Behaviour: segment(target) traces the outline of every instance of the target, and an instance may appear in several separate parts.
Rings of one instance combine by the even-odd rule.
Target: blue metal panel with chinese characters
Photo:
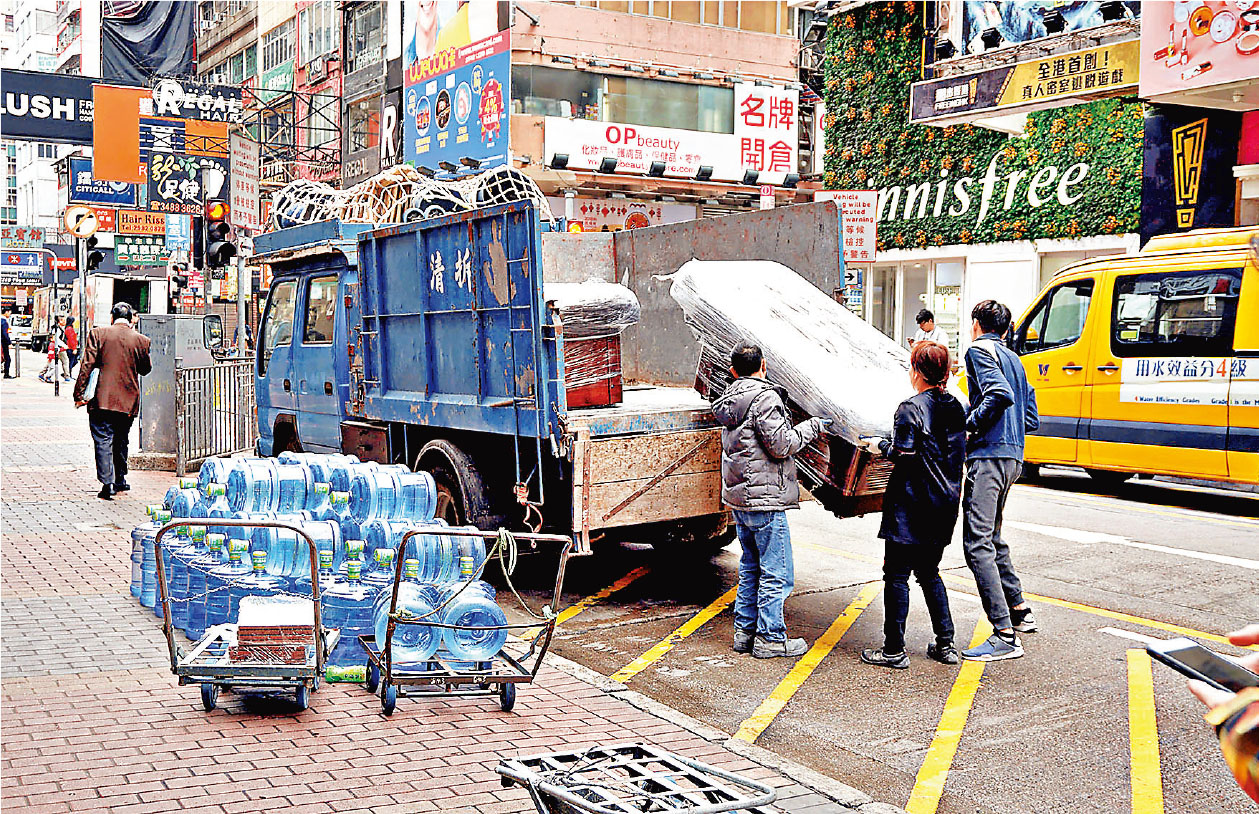
[[[384,228],[362,234],[358,243],[359,285],[349,304],[348,321],[363,362],[350,386],[361,402],[354,412],[364,418],[544,439],[561,435],[557,416],[564,410],[562,389],[559,385],[557,339],[547,317],[542,291],[539,218],[531,204],[513,203],[411,224]]]

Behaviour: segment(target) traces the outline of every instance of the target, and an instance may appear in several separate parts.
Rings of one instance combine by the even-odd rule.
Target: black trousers
[[[129,435],[134,418],[126,413],[89,408],[88,412],[90,431],[94,442],[97,479],[104,485],[120,485],[126,482]]]
[[[945,587],[938,571],[944,548],[924,544],[909,544],[886,542],[884,566],[885,643],[884,650],[888,653],[904,652],[904,631],[910,603],[909,579],[911,574],[917,577],[927,605],[937,643],[953,643],[954,629]]]

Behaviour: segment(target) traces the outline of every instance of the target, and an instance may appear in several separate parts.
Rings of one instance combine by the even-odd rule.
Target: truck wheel
[[[435,516],[452,526],[469,524],[488,530],[497,529],[498,522],[489,509],[489,501],[485,484],[472,458],[454,444],[444,439],[434,439],[423,446],[413,469],[430,473],[436,483],[437,501]]]
[[[297,434],[297,429],[291,421],[277,420],[273,432],[272,458],[283,452],[289,452],[300,453],[304,451]]]
[[[1116,487],[1132,478],[1135,473],[1096,469],[1086,469],[1087,474],[1100,485],[1106,487]]]

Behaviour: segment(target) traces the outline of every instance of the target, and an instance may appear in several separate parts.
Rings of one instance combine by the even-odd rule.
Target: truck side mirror
[[[206,348],[212,351],[222,349],[224,341],[222,316],[215,314],[208,314],[203,317],[203,339]]]

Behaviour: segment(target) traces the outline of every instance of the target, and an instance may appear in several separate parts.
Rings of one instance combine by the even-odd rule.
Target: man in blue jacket
[[[1034,632],[1037,627],[1030,608],[1024,601],[1019,580],[1012,565],[1008,546],[1001,536],[1002,515],[1009,490],[1022,473],[1025,433],[1038,429],[1039,423],[1034,390],[1029,384],[1018,356],[1001,341],[1011,322],[1010,309],[992,299],[977,304],[972,311],[972,344],[964,356],[971,400],[967,421],[967,471],[965,480],[963,537],[965,558],[974,575],[982,605],[995,633],[981,644],[962,653],[968,660],[991,661],[1019,658],[1024,653],[1016,632]]]

